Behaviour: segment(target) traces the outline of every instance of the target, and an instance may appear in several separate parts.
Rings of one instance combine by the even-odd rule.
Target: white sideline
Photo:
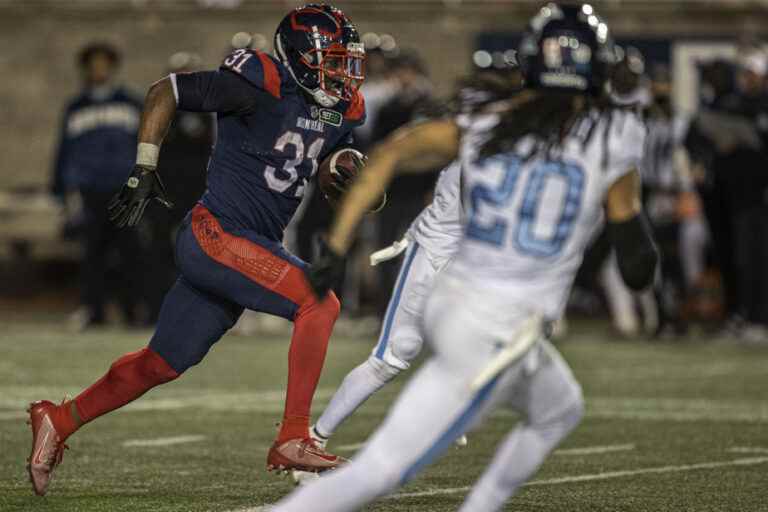
[[[623,419],[637,421],[700,421],[768,423],[768,404],[760,401],[691,400],[668,398],[650,398],[593,396],[587,399],[587,417],[601,419]],[[117,413],[131,413],[141,411],[168,411],[189,408],[201,408],[214,411],[257,412],[267,414],[281,414],[284,408],[284,390],[271,390],[251,392],[234,392],[211,388],[202,392],[170,394],[147,397],[120,409]],[[55,396],[63,391],[52,388],[23,386],[0,387],[0,420],[15,420],[27,416],[20,412],[33,400],[46,396]],[[315,394],[315,407],[322,407],[335,392],[335,388],[319,388]],[[387,407],[368,409],[372,412],[386,413]],[[504,410],[495,413],[500,416],[511,416],[511,412]]]
[[[363,442],[359,442],[361,443],[356,443],[344,445],[340,445],[332,450],[342,452],[356,451],[361,448],[366,444]]]
[[[528,482],[523,486],[554,485],[568,483],[604,480],[640,475],[690,471],[704,469],[713,469],[732,466],[747,466],[768,463],[768,457],[754,457],[724,461],[716,461],[685,465],[652,467],[633,470],[623,470],[547,479]],[[437,489],[426,491],[396,494],[383,499],[397,499],[417,497],[424,497],[460,493],[470,491],[470,486],[456,488]]]
[[[567,449],[562,449],[554,451],[554,455],[569,456],[587,455],[632,450],[635,448],[635,444],[619,444],[615,445],[607,445],[591,446]],[[352,443],[354,444],[341,445],[333,449],[332,451],[346,452],[355,451],[363,447],[366,443]]]
[[[653,474],[690,471],[705,469],[713,469],[732,466],[747,466],[768,463],[768,457],[754,457],[752,458],[745,458],[728,461],[716,461],[685,465],[652,467],[633,470],[622,470],[591,474],[579,475],[539,480],[528,482],[523,486],[554,485],[578,482],[605,480],[645,474]],[[396,494],[381,498],[387,500],[454,494],[467,492],[472,488],[466,485],[465,487],[449,488]],[[273,503],[254,507],[232,510],[226,512],[265,512],[271,510]]]
[[[619,444],[615,445],[590,446],[577,448],[563,449],[554,450],[553,455],[570,456],[587,455],[623,451],[629,451],[635,448],[635,444]]]
[[[753,454],[768,454],[768,448],[762,447],[734,447],[728,450],[728,451],[732,453]]]
[[[199,442],[205,440],[207,436],[201,435],[186,435],[182,436],[165,437],[152,439],[136,439],[124,441],[122,444],[123,447],[149,447],[168,446],[172,445]]]
[[[21,411],[0,411],[0,420],[14,420],[28,417],[28,413]]]

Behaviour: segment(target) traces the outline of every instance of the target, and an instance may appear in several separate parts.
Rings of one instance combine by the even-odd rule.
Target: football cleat
[[[53,423],[52,412],[57,406],[49,401],[38,401],[31,404],[27,410],[30,416],[27,423],[31,425],[33,438],[32,449],[27,468],[34,492],[41,496],[46,494],[55,469],[62,461],[64,451],[67,447],[63,442]]]
[[[289,471],[293,470],[317,473],[336,468],[348,460],[328,453],[311,438],[294,438],[279,444],[275,442],[270,449],[267,458],[267,471]]]
[[[319,477],[319,473],[315,472],[310,472],[298,470],[292,470],[291,475],[295,485],[304,485],[311,482]],[[314,424],[309,429],[311,439],[315,442],[315,445],[324,450],[325,449],[329,439],[319,434]]]
[[[462,435],[454,441],[455,446],[461,448],[466,447],[468,444],[468,439],[466,435]]]

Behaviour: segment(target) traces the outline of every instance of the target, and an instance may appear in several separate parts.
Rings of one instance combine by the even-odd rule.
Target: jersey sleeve
[[[53,196],[63,201],[65,195],[67,191],[66,174],[66,169],[70,152],[70,143],[67,131],[67,126],[71,112],[71,106],[68,106],[64,113],[60,124],[58,144],[56,150],[56,155],[53,163],[50,188]]]
[[[240,77],[226,70],[171,74],[171,79],[176,97],[178,109],[193,112],[246,113],[254,108],[265,93]]]
[[[629,172],[636,169],[640,169],[645,150],[646,128],[637,114],[627,111],[622,112],[614,112],[607,128],[608,132],[607,163],[607,176],[606,185],[609,186]]]
[[[266,92],[275,98],[280,99],[282,87],[283,77],[281,72],[282,66],[279,62],[265,53],[254,50],[240,49],[235,51],[223,60],[220,70],[226,70],[238,75],[255,87]]]

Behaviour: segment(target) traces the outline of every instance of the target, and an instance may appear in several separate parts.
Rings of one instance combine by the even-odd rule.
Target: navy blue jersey
[[[135,161],[137,133],[141,111],[141,102],[124,88],[118,87],[100,96],[87,91],[80,94],[70,102],[64,113],[58,150],[53,171],[52,188],[53,193],[60,196],[69,190],[78,189],[89,191],[109,192],[118,190],[127,178]]]
[[[351,130],[364,122],[365,112],[362,96],[357,93],[351,102],[341,102],[334,108],[321,108],[303,93],[284,66],[274,58],[258,51],[238,50],[225,59],[219,70],[178,75],[174,76],[179,110],[217,111],[217,141],[209,164],[207,190],[201,201],[219,220],[226,230],[235,234],[239,231],[254,231],[272,240],[281,241],[284,230],[301,201],[308,180],[314,176],[321,161],[336,148],[351,143]]]

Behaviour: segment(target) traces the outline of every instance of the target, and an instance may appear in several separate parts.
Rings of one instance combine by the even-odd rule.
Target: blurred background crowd
[[[204,190],[207,159],[217,135],[212,114],[179,113],[163,145],[159,168],[176,209],[150,208],[137,230],[115,230],[106,219],[106,204],[125,179],[135,158],[136,135],[144,89],[166,73],[214,68],[231,49],[248,47],[270,52],[272,27],[295,2],[219,0],[20,2],[0,1],[4,49],[0,65],[9,77],[0,101],[8,106],[0,131],[0,213],[0,305],[4,310],[67,313],[69,328],[84,329],[116,322],[142,328],[155,322],[163,296],[174,280],[173,241],[176,226]],[[653,289],[634,295],[623,285],[606,237],[598,235],[585,259],[571,297],[568,315],[604,316],[617,337],[694,338],[700,334],[726,334],[745,343],[768,343],[768,48],[763,39],[768,13],[758,2],[595,2],[614,29],[624,55],[612,78],[611,100],[640,113],[648,129],[642,170],[645,208],[663,255],[662,269]],[[367,51],[365,98],[368,120],[356,135],[356,144],[365,152],[404,123],[457,111],[479,91],[506,89],[519,83],[514,56],[520,24],[540,2],[429,1],[413,2],[337,2],[359,26]],[[430,198],[436,176],[401,176],[392,185],[385,210],[366,219],[339,291],[346,316],[377,320],[383,313],[397,274],[398,259],[371,268],[367,255],[400,239]],[[333,215],[322,196],[311,186],[288,232],[286,246],[305,260],[312,260],[313,238],[327,227]],[[258,327],[260,318],[244,317],[242,333]]]

